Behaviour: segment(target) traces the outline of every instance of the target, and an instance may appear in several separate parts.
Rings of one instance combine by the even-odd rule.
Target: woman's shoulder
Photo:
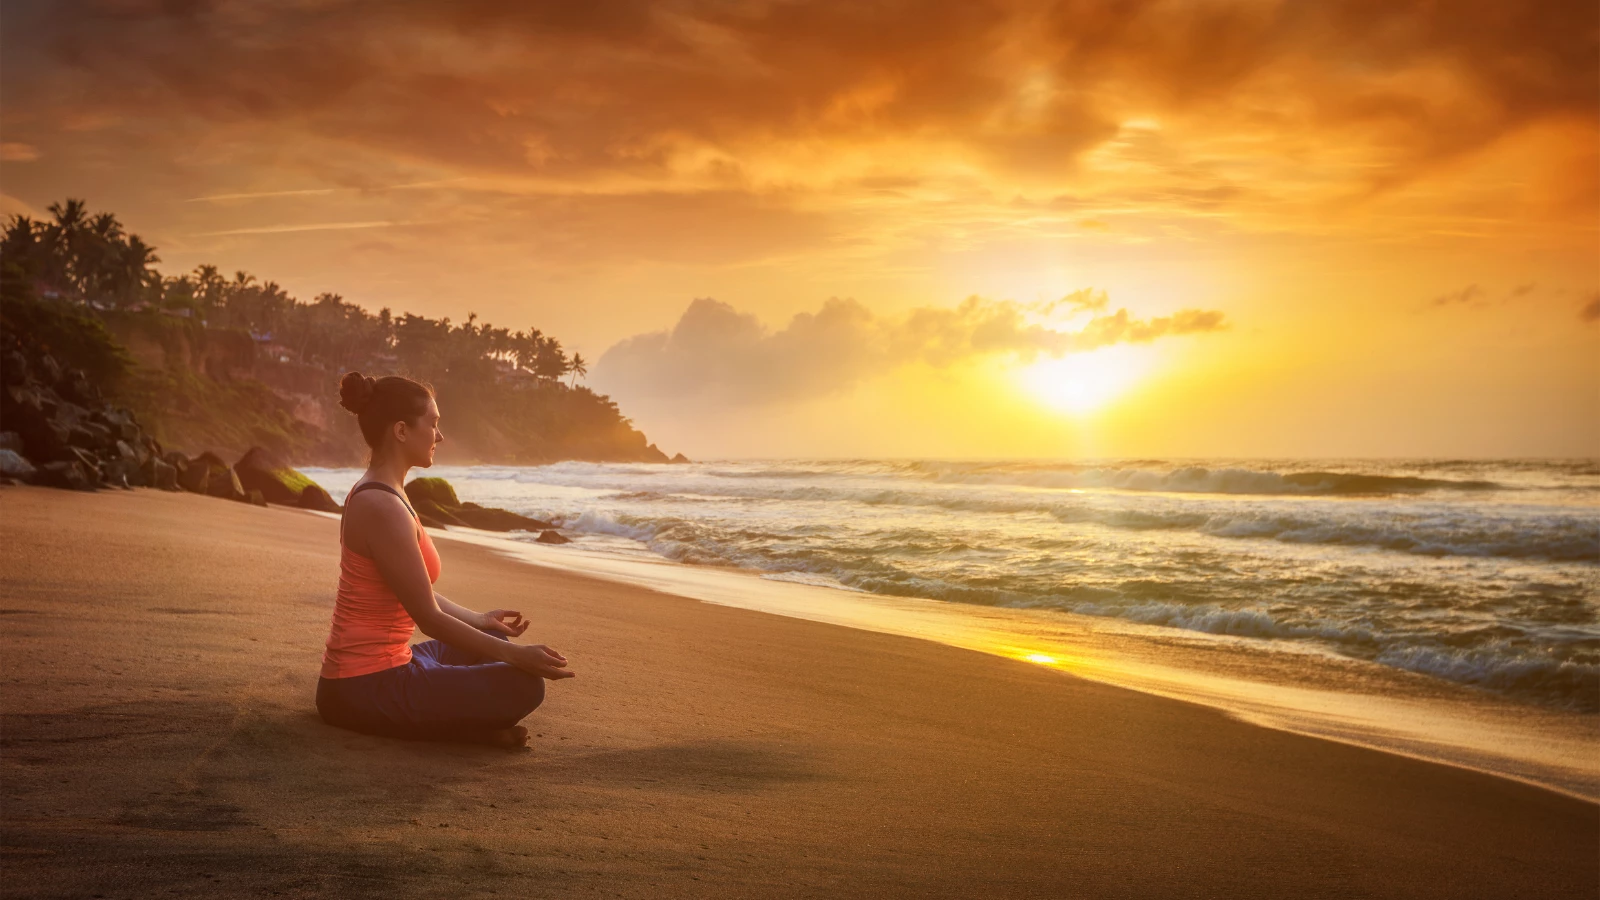
[[[410,506],[401,495],[390,486],[381,482],[365,481],[356,484],[346,498],[345,509],[347,518],[353,513],[358,517],[376,516],[386,518],[396,515],[411,519]],[[371,489],[362,489],[364,485],[372,485]]]

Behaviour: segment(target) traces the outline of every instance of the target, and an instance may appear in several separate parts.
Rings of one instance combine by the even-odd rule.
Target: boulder
[[[72,445],[98,451],[109,447],[113,440],[111,431],[108,427],[93,422],[85,421],[71,425],[68,441]]]
[[[8,350],[0,359],[0,378],[6,386],[25,384],[29,377],[29,367],[25,357],[16,350]]]
[[[56,460],[62,458],[69,443],[71,428],[56,421],[46,409],[46,400],[42,392],[30,385],[6,387],[0,394],[0,417],[18,436],[23,446],[22,452],[33,460]]]
[[[248,497],[236,474],[217,454],[207,451],[190,460],[190,469],[203,468],[209,471],[204,492],[209,496],[240,501],[247,501]]]
[[[433,477],[420,477],[408,483],[405,488],[408,499],[425,524],[464,526],[503,532],[517,530],[535,531],[554,528],[551,523],[521,515],[507,510],[460,502],[453,488],[445,479]]]
[[[83,448],[74,446],[67,448],[67,455],[63,457],[63,461],[74,461],[80,464],[91,482],[100,482],[103,476],[102,461],[96,454]]]
[[[466,522],[459,518],[451,511],[439,505],[425,496],[422,500],[412,500],[412,507],[425,524],[432,524],[436,527],[441,527],[449,525],[468,527]]]
[[[39,380],[52,387],[61,380],[63,374],[60,364],[49,354],[43,354],[39,360],[38,370]]]
[[[252,489],[247,492],[248,500],[251,504],[264,507],[268,505],[267,501],[261,491]]]
[[[313,482],[301,491],[296,506],[303,509],[309,509],[327,512],[340,512],[341,508],[321,486]]]
[[[175,465],[177,485],[186,491],[203,494],[208,492],[210,472],[209,466],[192,464],[179,453],[173,452],[183,464]]]
[[[91,481],[80,463],[75,461],[54,461],[40,466],[36,480],[37,484],[53,487],[91,491],[95,489],[95,483]]]
[[[454,508],[462,505],[451,485],[445,479],[436,477],[417,477],[405,486],[406,495],[414,505],[426,499],[444,508]]]
[[[64,397],[77,403],[88,405],[98,403],[99,399],[99,393],[89,380],[83,371],[76,369],[70,369],[60,381],[58,388]]]
[[[177,471],[172,465],[161,459],[150,455],[141,466],[141,476],[146,486],[171,491],[179,490],[176,479]]]
[[[24,482],[31,480],[35,475],[37,470],[28,460],[13,449],[5,448],[0,448],[0,474]]]
[[[535,531],[555,528],[553,524],[518,514],[504,509],[484,507],[474,503],[465,503],[453,511],[455,517],[471,527],[502,532],[517,530]]]
[[[424,523],[438,527],[449,525],[466,526],[466,522],[456,516],[455,511],[461,505],[452,487],[445,479],[432,477],[418,477],[405,486],[405,492],[410,503]]]
[[[553,530],[546,530],[541,532],[535,542],[546,544],[561,544],[572,543],[570,539]]]
[[[274,455],[260,447],[253,447],[232,467],[245,491],[260,491],[268,502],[299,507],[304,490],[314,487],[322,491],[313,481]],[[325,511],[338,511],[336,505]],[[305,508],[324,509],[323,505]],[[333,504],[330,497],[327,504]]]
[[[676,464],[686,464],[692,462],[680,452],[674,455],[669,462]]]

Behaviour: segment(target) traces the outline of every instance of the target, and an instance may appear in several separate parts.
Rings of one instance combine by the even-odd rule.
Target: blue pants
[[[414,645],[412,662],[386,670],[348,678],[319,678],[315,703],[325,723],[364,733],[419,740],[446,740],[513,726],[540,705],[544,698],[544,680],[515,667],[432,640]],[[504,634],[486,632],[506,641]]]

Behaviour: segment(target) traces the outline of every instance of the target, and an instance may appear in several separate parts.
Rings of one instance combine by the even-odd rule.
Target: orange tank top
[[[321,676],[327,678],[347,678],[382,671],[409,663],[413,657],[409,643],[415,624],[372,560],[344,546],[341,521],[340,538],[340,574],[331,628],[321,666]],[[417,538],[430,581],[436,583],[441,571],[440,559],[430,537],[418,521],[416,525]],[[394,492],[392,488],[375,482],[365,482],[350,494],[369,486]],[[414,519],[416,513],[406,504]]]

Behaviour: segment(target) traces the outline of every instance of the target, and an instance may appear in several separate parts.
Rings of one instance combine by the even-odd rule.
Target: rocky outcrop
[[[159,442],[144,432],[130,411],[109,404],[82,370],[62,365],[49,353],[25,346],[8,333],[4,350],[0,352],[0,413],[7,430],[0,434],[0,452],[12,454],[4,459],[3,477],[25,482],[87,490],[103,487],[128,487],[150,484],[148,462],[163,453]]]
[[[208,451],[188,461],[190,472],[200,467],[207,471],[207,476],[203,493],[215,497],[243,502],[248,501],[248,496],[233,469],[218,454]]]
[[[546,544],[563,544],[572,543],[570,539],[553,530],[542,531],[535,542]]]
[[[669,461],[674,464],[687,464],[691,462],[685,455],[680,452],[674,455]]]
[[[445,479],[432,477],[416,478],[405,486],[406,494],[424,524],[435,526],[450,525],[465,526],[500,532],[519,531],[553,531],[553,524],[505,510],[459,500],[452,487]]]
[[[339,512],[343,509],[335,502],[325,489],[315,483],[311,483],[303,489],[296,505],[300,508],[328,512]]]
[[[266,502],[336,513],[341,509],[320,486],[278,457],[261,447],[253,447],[233,466],[233,470],[246,492],[259,492]]]

